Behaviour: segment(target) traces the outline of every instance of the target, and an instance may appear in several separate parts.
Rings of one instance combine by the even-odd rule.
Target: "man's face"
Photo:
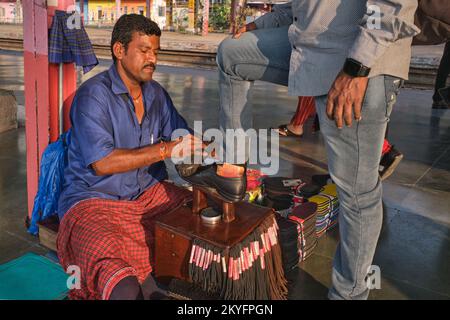
[[[123,47],[121,53],[117,56],[118,63],[120,63],[122,67],[128,75],[130,77],[139,82],[146,82],[151,80],[156,67],[157,57],[160,47],[160,37],[153,35],[150,36],[136,32],[133,32],[132,40],[129,44],[126,53]]]

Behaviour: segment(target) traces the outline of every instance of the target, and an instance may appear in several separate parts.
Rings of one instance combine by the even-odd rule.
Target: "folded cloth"
[[[96,198],[80,201],[65,214],[60,224],[57,241],[58,256],[64,270],[73,265],[80,267],[81,283],[81,289],[70,290],[69,296],[72,299],[108,299],[115,285],[127,276],[136,276],[141,284],[152,270],[154,243],[154,225],[156,217],[168,212],[186,202],[192,198],[191,192],[166,182],[161,182],[147,189],[137,200],[131,201],[108,200]]]
[[[70,63],[74,62],[78,66],[82,66],[85,74],[98,64],[98,61],[93,50],[92,45],[81,21],[81,26],[73,26],[73,28],[69,28],[71,25],[69,19],[74,14],[63,11],[56,10],[53,19],[51,27],[49,31],[49,49],[48,56],[49,62],[58,64],[63,63]]]

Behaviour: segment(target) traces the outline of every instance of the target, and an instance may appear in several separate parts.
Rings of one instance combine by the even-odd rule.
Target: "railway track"
[[[213,70],[216,69],[216,61],[215,63],[216,54],[213,52],[187,51],[168,49],[161,49],[158,59],[159,64],[174,66],[209,69]],[[405,84],[406,87],[420,89],[433,89],[438,66],[431,66],[411,63],[409,79]],[[21,39],[0,38],[0,49],[6,50],[23,51],[23,40]],[[94,51],[98,58],[111,58],[110,47],[106,45],[93,44]]]
[[[195,51],[188,51],[161,49],[158,57],[159,63],[166,65],[189,67],[201,67],[207,69],[216,69],[216,64],[215,60],[216,54],[212,53]],[[23,51],[23,40],[21,39],[0,38],[0,49],[6,50]],[[94,51],[98,58],[104,58],[109,59],[111,56],[110,46],[93,44]]]

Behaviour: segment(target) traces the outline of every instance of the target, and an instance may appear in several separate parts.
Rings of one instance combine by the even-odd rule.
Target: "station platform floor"
[[[372,291],[369,299],[450,299],[450,195],[450,110],[431,110],[431,91],[402,89],[391,119],[389,134],[389,139],[405,156],[393,176],[384,183],[384,223],[373,264],[379,266],[381,271],[381,289]],[[0,134],[0,264],[29,252],[46,254],[47,250],[39,245],[38,240],[27,233],[23,221],[27,211],[25,129],[21,128]],[[154,78],[167,89],[180,113],[192,124],[194,120],[203,120],[204,128],[217,127],[218,89],[216,72],[210,71],[159,66]],[[338,239],[338,233],[336,229],[321,238],[313,255],[296,270],[288,274],[290,282],[289,299],[325,299],[331,280],[331,265]],[[277,176],[299,177],[307,180],[314,174],[327,172],[326,155],[320,133],[311,133],[312,121],[309,121],[303,139],[289,138],[280,140],[280,169]],[[257,81],[254,88],[252,100],[255,128],[267,128],[288,122],[295,110],[297,98],[288,96],[286,88]],[[0,54],[0,88],[15,91],[19,104],[23,104],[23,62],[18,54],[4,54]],[[108,68],[109,62],[103,61],[85,79]],[[175,179],[173,167],[169,165],[170,176]]]

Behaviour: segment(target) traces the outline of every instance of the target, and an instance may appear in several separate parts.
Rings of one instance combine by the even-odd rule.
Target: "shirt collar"
[[[108,71],[109,76],[111,80],[111,88],[114,94],[120,95],[121,94],[127,94],[129,93],[117,70],[117,68],[113,62]],[[151,82],[153,81],[144,82],[142,86],[143,94],[148,91],[151,87]]]
[[[117,95],[126,93],[127,94],[128,94],[128,90],[120,77],[120,76],[114,63],[110,66],[110,67],[108,71],[109,76],[111,80],[112,85],[111,86],[112,91]]]

